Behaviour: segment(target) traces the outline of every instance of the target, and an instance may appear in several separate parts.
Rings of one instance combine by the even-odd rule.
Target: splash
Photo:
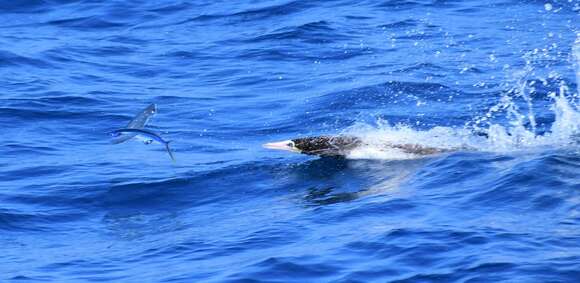
[[[387,121],[379,120],[376,126],[371,126],[364,124],[357,124],[345,131],[344,134],[355,135],[359,137],[363,140],[365,145],[351,152],[347,157],[353,159],[382,159],[397,160],[412,159],[421,157],[420,155],[408,153],[403,150],[395,148],[385,147],[384,144],[411,144],[423,147],[430,147],[442,149],[466,149],[477,148],[473,146],[481,142],[486,138],[473,135],[471,131],[464,129],[456,129],[448,127],[436,127],[426,131],[418,131],[404,124],[390,125]]]
[[[493,106],[483,115],[458,128],[444,127],[437,127],[424,131],[418,131],[407,125],[402,124],[392,125],[387,121],[379,120],[376,126],[359,123],[345,130],[343,134],[357,135],[365,142],[364,146],[350,153],[348,159],[388,159],[393,160],[410,159],[422,157],[402,150],[385,147],[385,144],[412,144],[449,150],[471,150],[491,152],[510,152],[514,151],[575,146],[580,145],[580,107],[579,102],[580,86],[574,91],[570,90],[563,79],[556,72],[551,72],[547,78],[530,79],[535,73],[533,52],[524,56],[526,64],[522,71],[512,73],[512,79],[504,84],[504,90],[497,104]],[[540,106],[536,105],[548,101],[554,117],[553,122],[540,131],[537,119],[538,115],[545,116],[545,112],[539,113]],[[572,49],[572,63],[578,85],[580,85],[580,33]],[[557,91],[552,91],[540,98],[535,85],[540,83],[547,86],[549,81],[558,83],[559,87]]]
[[[580,94],[580,31],[577,35],[577,36],[576,40],[572,49],[573,58],[575,66],[575,71],[577,86],[577,98]]]

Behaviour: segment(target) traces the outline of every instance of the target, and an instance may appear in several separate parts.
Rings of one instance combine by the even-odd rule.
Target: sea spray
[[[576,93],[576,99],[580,98],[580,32],[576,33],[577,37],[572,49],[572,56],[574,61],[573,63],[575,67],[576,85],[577,86]]]
[[[486,151],[491,152],[508,152],[520,150],[542,149],[548,147],[559,147],[578,146],[580,133],[580,108],[578,104],[579,91],[573,92],[558,74],[551,71],[547,78],[541,77],[531,79],[535,73],[534,64],[534,52],[529,52],[524,57],[526,64],[523,69],[512,73],[512,78],[504,84],[505,91],[501,95],[497,104],[489,108],[486,113],[472,120],[463,127],[436,127],[423,131],[417,130],[408,125],[402,124],[391,125],[388,121],[379,119],[374,126],[364,123],[357,123],[341,133],[355,135],[363,139],[366,145],[351,153],[348,157],[352,159],[409,159],[421,157],[398,150],[387,148],[384,144],[415,144],[427,147],[435,147],[445,149]],[[546,113],[536,113],[540,108],[540,102],[545,104],[548,99],[550,104],[550,109],[554,114],[554,120],[544,131],[539,132],[536,117]],[[580,83],[580,34],[572,49],[576,79]],[[547,86],[549,80],[560,85],[557,91],[551,91],[546,95],[539,96],[534,84],[541,83]],[[540,98],[534,99],[536,94]],[[499,118],[503,116],[504,122]]]

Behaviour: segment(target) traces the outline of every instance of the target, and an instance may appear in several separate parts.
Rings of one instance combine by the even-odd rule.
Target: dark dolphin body
[[[344,157],[356,148],[365,144],[360,138],[352,136],[317,136],[313,137],[308,137],[264,144],[264,147],[270,149],[291,151],[304,154],[321,156],[324,157]],[[460,149],[444,149],[431,147],[427,147],[415,144],[395,144],[387,143],[383,145],[387,148],[392,148],[399,149],[406,153],[420,155],[430,155],[458,150]]]

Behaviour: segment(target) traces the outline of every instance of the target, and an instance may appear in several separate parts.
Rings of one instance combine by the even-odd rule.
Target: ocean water
[[[0,282],[580,282],[580,3],[576,0],[523,0],[461,1],[439,0],[323,1],[279,0],[263,1],[109,0],[23,0],[0,2],[0,231]],[[368,144],[343,159],[321,158],[263,149],[263,143],[322,134],[352,134],[366,140]],[[172,142],[177,162],[172,163],[161,144],[144,145],[140,140],[113,145],[108,133],[123,126],[150,103],[156,103],[159,111],[147,126]],[[461,150],[427,157],[407,156],[380,148],[385,141]]]

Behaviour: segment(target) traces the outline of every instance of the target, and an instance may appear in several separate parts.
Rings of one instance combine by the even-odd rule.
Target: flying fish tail
[[[171,149],[169,145],[171,141],[169,141],[165,143],[165,147],[169,155],[173,162],[175,162],[175,159]]]

